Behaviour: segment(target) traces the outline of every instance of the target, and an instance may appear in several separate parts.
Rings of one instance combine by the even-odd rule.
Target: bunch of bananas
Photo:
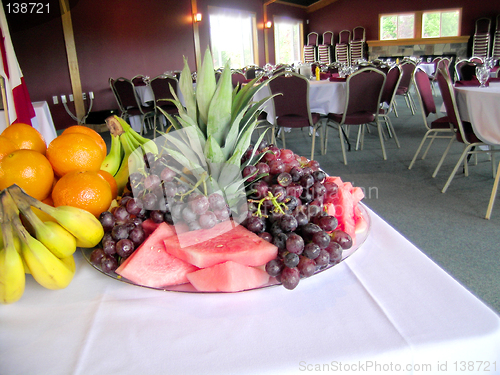
[[[110,150],[108,154],[101,165],[101,169],[106,171],[113,175],[118,185],[118,195],[121,195],[128,181],[129,174],[144,163],[142,155],[148,153],[158,154],[158,148],[155,142],[140,135],[124,120],[115,115],[107,118],[106,123],[111,135],[111,141]],[[135,165],[130,164],[135,163]]]
[[[72,280],[75,273],[76,266],[73,254],[77,247],[93,247],[97,245],[103,236],[104,232],[101,223],[91,213],[78,208],[67,206],[54,207],[47,205],[28,195],[15,184],[0,192],[0,217],[2,240],[0,252],[0,303],[7,304],[15,302],[22,297],[25,287],[25,274],[29,273],[43,287],[54,290],[62,289],[68,286]],[[53,217],[56,221],[43,222],[32,210],[32,206]],[[20,212],[26,221],[26,227],[20,218]]]

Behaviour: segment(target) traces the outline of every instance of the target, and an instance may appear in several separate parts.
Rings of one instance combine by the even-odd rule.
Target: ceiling
[[[306,7],[322,0],[280,0],[280,2],[285,3],[304,6]]]

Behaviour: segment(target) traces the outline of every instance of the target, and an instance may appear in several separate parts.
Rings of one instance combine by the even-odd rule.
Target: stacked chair
[[[355,62],[355,61],[365,59],[365,49],[366,41],[365,32],[365,28],[358,26],[353,29],[352,38],[349,43],[349,52],[351,64]]]
[[[490,50],[491,40],[490,31],[491,23],[491,19],[484,17],[476,20],[475,27],[475,32],[473,37],[472,56],[480,57],[484,60],[490,56]]]
[[[349,51],[349,45],[351,38],[351,32],[348,30],[342,30],[339,34],[339,40],[335,47],[335,59],[337,63],[349,65],[351,64],[351,61]]]
[[[332,63],[332,57],[333,40],[334,36],[333,32],[329,31],[323,33],[323,37],[322,44],[318,46],[318,53],[319,57],[318,60],[321,64],[328,65]]]
[[[307,42],[305,46],[304,44],[304,62],[307,63],[313,63],[317,61],[318,61],[318,54],[317,50],[318,42],[318,33],[314,32],[312,32],[307,35]]]

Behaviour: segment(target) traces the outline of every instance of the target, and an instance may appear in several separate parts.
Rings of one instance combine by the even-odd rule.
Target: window
[[[229,59],[231,68],[242,68],[251,64],[258,64],[257,57],[257,48],[256,25],[255,14],[250,12],[239,10],[214,7],[209,7],[210,38],[213,58],[215,67],[223,67]]]
[[[448,10],[446,11],[424,12],[422,18],[422,38],[435,38],[451,36],[459,36],[459,24],[460,14],[459,10]]]
[[[379,16],[380,34],[380,40],[414,39],[415,38],[435,38],[459,36],[460,30],[461,9],[448,9],[444,10],[438,10],[408,13],[392,14],[383,14]]]
[[[275,52],[275,60],[276,64],[290,64],[302,60],[301,55],[303,44],[303,28],[302,21],[288,18],[275,16],[274,19],[274,30]]]
[[[384,15],[380,17],[380,30],[381,40],[404,39],[414,38],[415,22],[415,13],[408,13],[406,14],[398,14]]]

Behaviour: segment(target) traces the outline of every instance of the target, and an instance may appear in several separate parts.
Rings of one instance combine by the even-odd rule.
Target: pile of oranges
[[[66,129],[47,146],[42,134],[28,124],[16,123],[7,127],[0,136],[0,190],[4,189],[13,184],[20,186],[26,193],[39,200],[54,206],[68,205],[85,209],[98,217],[103,211],[107,211],[117,194],[117,185],[113,176],[107,172],[100,169],[102,162],[107,154],[106,144],[102,137],[94,130],[82,125],[75,125]]]

